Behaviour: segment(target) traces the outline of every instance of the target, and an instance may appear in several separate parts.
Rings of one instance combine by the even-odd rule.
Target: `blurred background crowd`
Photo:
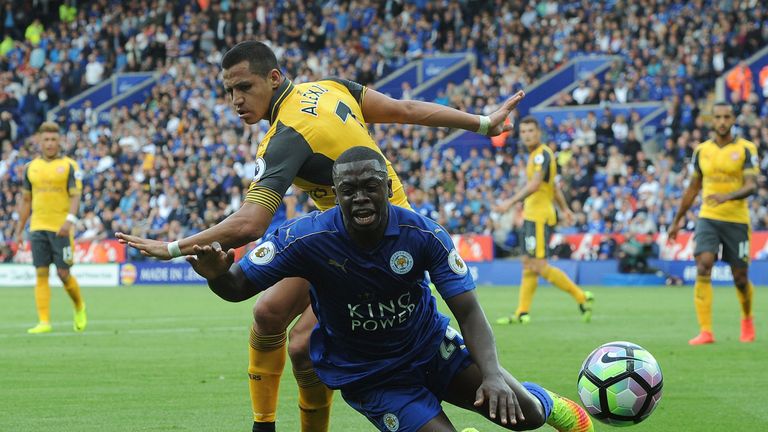
[[[254,172],[253,155],[269,124],[244,125],[229,106],[222,87],[219,62],[225,49],[244,39],[266,40],[274,48],[288,77],[299,83],[334,75],[372,85],[409,61],[437,53],[472,52],[478,61],[467,81],[450,84],[434,101],[474,113],[490,114],[505,99],[580,54],[617,55],[604,82],[586,76],[573,91],[562,91],[555,105],[593,105],[597,107],[585,120],[544,121],[541,140],[557,154],[558,185],[565,193],[576,216],[572,224],[559,224],[559,233],[653,233],[667,230],[688,180],[690,158],[696,144],[707,139],[715,78],[737,66],[727,77],[728,96],[736,108],[738,134],[755,142],[762,156],[768,144],[768,69],[759,75],[762,87],[753,85],[751,73],[739,62],[768,43],[768,7],[761,1],[575,1],[538,1],[522,2],[458,0],[280,2],[277,6],[268,1],[149,1],[124,2],[100,1],[6,1],[0,20],[0,243],[12,241],[24,165],[39,153],[30,133],[49,115],[63,127],[63,152],[78,161],[84,173],[84,190],[77,239],[112,238],[115,231],[168,240],[184,237],[216,223],[238,208]],[[522,207],[500,215],[493,211],[494,203],[511,196],[525,181],[526,150],[519,142],[516,129],[496,144],[462,156],[438,143],[451,131],[413,126],[371,125],[371,132],[401,177],[416,210],[439,221],[453,233],[491,234],[500,253],[514,253],[519,249]],[[70,113],[62,102],[119,72],[158,70],[162,76],[145,103],[111,111],[108,121],[100,121],[87,109]],[[611,104],[660,100],[666,107],[663,145],[649,153],[634,131],[640,115],[612,115]],[[768,192],[763,183],[751,202],[753,230],[768,229]],[[297,192],[287,213],[304,213],[313,208],[308,196]],[[403,88],[403,98],[410,98],[411,88]],[[690,229],[695,222],[693,211],[687,221]]]

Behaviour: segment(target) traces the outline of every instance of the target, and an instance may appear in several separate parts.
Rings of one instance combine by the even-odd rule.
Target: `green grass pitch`
[[[234,305],[218,299],[203,286],[187,287],[158,286],[82,290],[88,305],[89,324],[85,334],[75,334],[71,327],[71,306],[62,289],[53,289],[52,310],[54,333],[29,337],[25,331],[35,320],[32,289],[0,289],[0,431],[132,431],[248,431],[251,423],[246,377],[248,328],[253,300]],[[662,365],[665,381],[663,399],[653,416],[630,431],[747,431],[768,429],[768,412],[765,408],[768,347],[768,294],[764,288],[756,290],[757,343],[743,344],[738,341],[739,315],[734,288],[715,288],[714,308],[716,345],[690,348],[686,341],[697,332],[691,287],[627,288],[595,287],[595,314],[592,324],[581,324],[573,299],[554,288],[540,286],[533,304],[532,323],[527,326],[493,326],[502,364],[519,379],[534,381],[576,400],[575,382],[580,364],[589,352],[602,343],[615,340],[632,340],[652,352]],[[280,392],[278,430],[299,431],[295,384],[288,364]],[[516,302],[516,288],[483,287],[477,292],[490,320],[509,312]],[[370,431],[374,428],[336,394],[331,421],[331,431]],[[474,414],[447,406],[446,411],[458,429],[473,426],[484,432],[502,430]],[[612,430],[608,425],[596,424],[597,431]]]

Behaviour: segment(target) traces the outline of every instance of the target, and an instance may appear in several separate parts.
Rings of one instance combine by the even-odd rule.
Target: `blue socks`
[[[548,419],[552,411],[554,402],[553,400],[545,389],[537,384],[529,382],[523,382],[522,385],[534,396],[540,401],[544,409],[545,414],[545,418]]]

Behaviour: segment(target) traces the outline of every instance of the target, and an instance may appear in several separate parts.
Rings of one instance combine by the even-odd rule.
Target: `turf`
[[[162,287],[83,289],[90,317],[87,331],[79,335],[72,331],[70,304],[62,290],[53,289],[52,310],[54,333],[29,337],[25,331],[35,320],[32,289],[0,289],[0,431],[250,431],[250,413],[246,377],[248,327],[252,301],[234,305],[221,301],[203,287]],[[592,324],[580,323],[575,305],[568,296],[550,287],[540,287],[535,300],[530,326],[493,326],[502,363],[519,379],[534,381],[576,399],[575,380],[582,361],[598,344],[614,340],[629,340],[648,348],[660,362],[665,376],[664,395],[658,409],[647,421],[629,429],[633,431],[730,430],[765,430],[768,424],[768,411],[764,409],[768,326],[763,318],[768,307],[765,289],[756,289],[757,343],[740,344],[738,306],[732,288],[716,288],[714,308],[716,345],[690,348],[685,341],[696,333],[691,288],[593,288],[596,295],[595,314]],[[294,379],[288,371],[281,387],[278,428],[282,431],[299,431]],[[491,321],[510,310],[517,296],[514,288],[486,287],[479,289],[479,296]],[[333,407],[331,431],[364,431],[375,430],[364,418],[347,407],[337,393]],[[446,411],[459,430],[473,425],[483,432],[502,430],[474,414],[447,406]],[[611,430],[609,426],[597,424],[597,430]]]

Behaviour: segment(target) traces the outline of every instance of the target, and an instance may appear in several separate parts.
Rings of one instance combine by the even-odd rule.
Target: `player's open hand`
[[[675,224],[672,224],[669,229],[667,236],[668,241],[672,241],[676,239],[680,229],[679,225]]]
[[[71,232],[72,223],[68,221],[65,221],[63,225],[61,226],[56,235],[59,237],[69,237]]]
[[[476,392],[476,399],[474,403],[475,407],[480,407],[487,401],[489,409],[489,418],[496,421],[498,413],[498,420],[502,424],[517,424],[518,421],[525,421],[524,417],[516,396],[514,392],[506,382],[501,374],[494,377],[485,377],[481,385]]]
[[[162,260],[168,260],[172,258],[168,250],[167,244],[166,242],[138,237],[119,232],[114,233],[120,244],[125,244],[138,250],[145,256],[150,256]]]
[[[501,108],[489,115],[490,121],[488,132],[488,136],[495,136],[500,134],[503,132],[511,130],[513,126],[510,124],[505,124],[505,121],[509,115],[517,106],[525,96],[524,91],[520,90],[504,102]]]
[[[230,249],[226,252],[222,250],[221,246],[218,242],[214,242],[210,245],[202,246],[197,245],[193,246],[193,251],[195,255],[189,256],[186,258],[196,272],[201,276],[209,280],[215,279],[228,271],[231,265],[234,263],[235,253],[235,249]]]
[[[709,195],[705,197],[705,202],[710,205],[715,206],[719,205],[729,200],[726,194],[715,193]]]

